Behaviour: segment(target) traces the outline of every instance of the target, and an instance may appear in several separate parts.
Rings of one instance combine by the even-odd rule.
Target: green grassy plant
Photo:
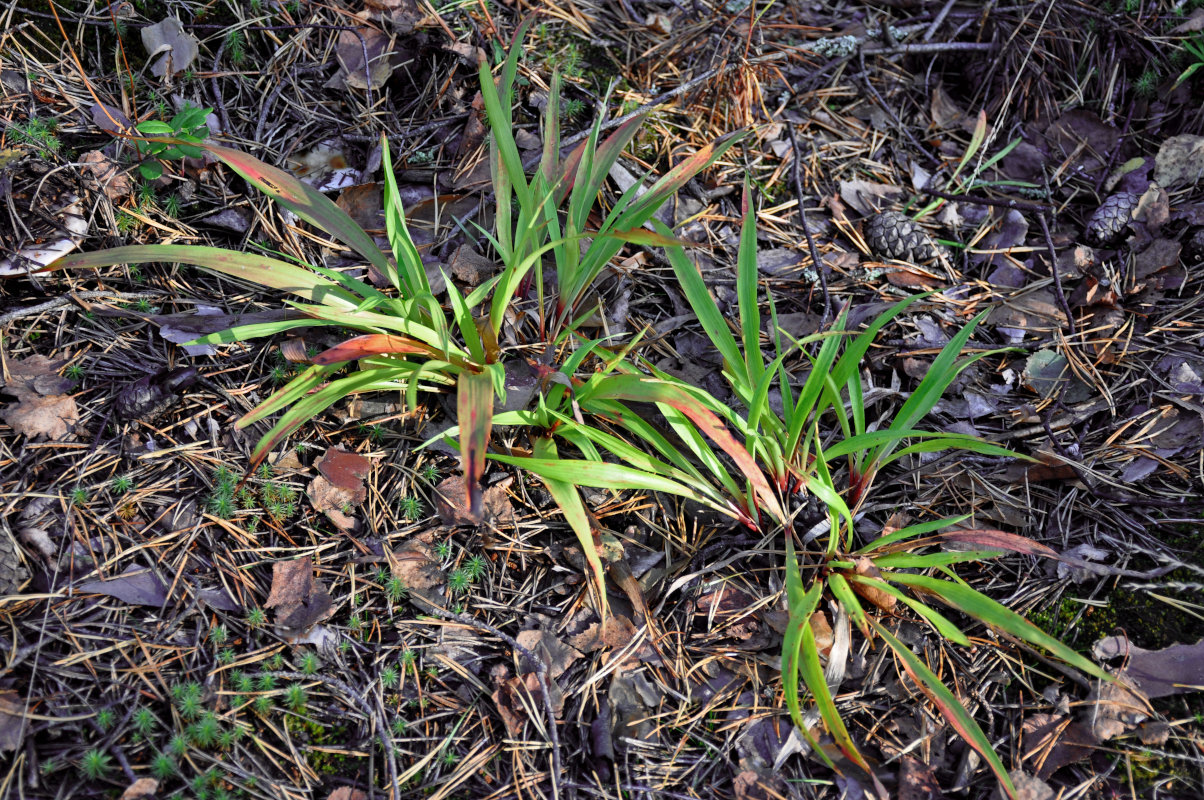
[[[527,179],[514,137],[514,97],[520,47],[517,43],[503,62],[497,81],[485,63],[480,68],[481,91],[491,131],[490,153],[496,202],[496,235],[487,234],[503,265],[502,272],[465,295],[444,275],[449,300],[447,310],[434,298],[424,265],[407,228],[387,141],[383,140],[386,230],[392,258],[381,252],[370,235],[326,197],[289,174],[241,152],[205,142],[192,133],[203,123],[205,109],[187,109],[170,122],[146,121],[138,125],[144,155],[161,159],[209,152],[286,209],[350,247],[390,282],[385,292],[341,272],[255,254],[191,245],[132,246],[64,257],[47,269],[164,262],[189,264],[295,295],[293,319],[239,326],[194,340],[198,344],[228,344],[276,334],[302,327],[329,326],[362,334],[314,356],[310,365],[235,424],[240,429],[284,412],[252,452],[252,467],[301,425],[343,397],[360,392],[397,391],[413,409],[419,391],[456,390],[463,469],[470,514],[481,515],[481,479],[496,397],[505,398],[505,367],[498,339],[507,311],[520,291],[534,283],[538,296],[538,335],[554,351],[595,308],[589,292],[597,276],[626,243],[669,244],[677,240],[642,227],[679,188],[722,155],[739,137],[728,137],[683,160],[650,186],[641,181],[622,194],[595,231],[587,224],[610,169],[644,121],[635,117],[602,141],[600,118],[588,138],[562,163],[560,156],[560,78],[553,75],[550,101],[543,122],[544,150],[535,174]],[[544,256],[553,261],[559,292],[555,299],[543,297]],[[219,517],[233,514],[232,500],[217,492],[210,508]],[[143,176],[153,180],[163,171],[159,160],[142,164]],[[593,553],[592,539],[581,539],[584,550]],[[567,500],[567,491],[558,486],[552,494]],[[516,34],[516,43],[526,34],[526,22]]]
[[[766,365],[761,340],[754,215],[746,188],[744,221],[737,260],[738,320],[734,334],[681,247],[668,248],[668,256],[683,292],[724,362],[724,376],[739,402],[735,410],[702,390],[661,374],[645,363],[640,372],[620,355],[594,350],[604,365],[583,382],[566,372],[534,411],[509,412],[494,421],[538,428],[534,457],[493,455],[497,460],[527,469],[566,491],[575,485],[668,492],[705,503],[762,533],[784,528],[789,625],[782,652],[783,692],[792,718],[820,758],[836,768],[803,720],[801,687],[809,691],[827,731],[848,760],[871,773],[840,716],[825,679],[810,620],[827,600],[837,603],[866,637],[880,639],[950,723],[985,759],[1010,797],[1015,795],[1008,773],[978,724],[948,687],[892,633],[883,620],[897,608],[907,607],[948,642],[969,647],[970,639],[932,604],[932,600],[1041,649],[1096,678],[1107,678],[1100,668],[1020,616],[968,586],[952,569],[956,563],[994,558],[1008,551],[1048,556],[1054,552],[1028,539],[999,531],[956,529],[965,518],[925,522],[859,542],[853,522],[883,468],[909,456],[955,449],[1002,457],[1014,453],[977,437],[923,431],[918,426],[960,372],[992,352],[960,356],[984,311],[961,329],[934,359],[927,374],[892,418],[870,426],[860,374],[861,361],[880,329],[923,296],[906,298],[876,318],[859,335],[845,330],[843,313],[833,329],[785,344],[769,297],[772,360]],[[793,525],[807,495],[819,499],[829,518],[815,548],[799,552]],[[637,401],[656,405],[673,437],[650,425],[626,404]],[[784,365],[788,357],[805,358],[811,369],[800,386],[792,381]],[[573,446],[584,458],[557,457],[553,436]],[[769,407],[771,388],[782,396],[782,414]],[[571,523],[589,529],[584,513]],[[944,544],[970,549],[942,550]]]

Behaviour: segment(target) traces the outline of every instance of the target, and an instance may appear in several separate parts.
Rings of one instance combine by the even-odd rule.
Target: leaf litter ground
[[[586,492],[603,531],[612,616],[602,620],[587,602],[585,561],[542,485],[494,466],[487,477],[485,525],[466,525],[452,454],[416,446],[455,420],[455,403],[438,397],[411,413],[395,397],[363,396],[322,415],[264,470],[238,484],[254,440],[232,424],[331,338],[307,337],[205,351],[180,346],[200,334],[280,314],[279,298],[192,269],[168,267],[11,279],[0,285],[4,376],[0,514],[21,543],[28,581],[9,599],[0,719],[6,790],[31,797],[128,796],[160,795],[351,798],[399,789],[404,796],[836,797],[846,788],[810,756],[785,714],[776,659],[784,626],[780,547],[664,497]],[[919,16],[866,5],[665,10],[638,3],[542,7],[524,65],[520,144],[538,156],[537,113],[553,68],[568,78],[562,114],[584,129],[613,78],[612,114],[661,102],[613,179],[614,190],[745,124],[755,133],[677,197],[670,211],[721,308],[734,309],[738,187],[747,173],[759,191],[760,271],[782,329],[795,337],[816,331],[841,303],[865,321],[907,292],[938,290],[886,329],[865,367],[867,409],[885,418],[967,317],[992,308],[970,349],[1017,348],[967,370],[928,421],[937,429],[983,435],[1039,459],[1035,464],[963,455],[913,463],[880,483],[859,524],[867,538],[910,521],[972,513],[977,524],[1022,533],[1059,552],[1059,562],[1012,556],[958,573],[975,586],[1132,678],[1128,692],[1098,686],[980,628],[974,650],[947,645],[901,614],[894,629],[969,705],[1028,795],[1190,797],[1201,794],[1200,657],[1201,376],[1199,90],[1188,71],[1201,12],[1163,2],[1124,11],[1041,4],[983,11],[950,5]],[[38,7],[3,34],[5,251],[68,237],[84,248],[171,241],[241,247],[338,267],[350,258],[212,164],[186,162],[166,178],[119,180],[130,156],[107,135],[111,112],[167,120],[183,101],[215,108],[210,126],[227,140],[313,181],[370,228],[380,211],[376,140],[386,130],[401,158],[402,193],[424,255],[469,287],[494,270],[487,245],[457,220],[487,220],[488,166],[474,80],[476,58],[505,50],[516,22],[509,8],[388,2],[357,6],[182,7],[183,26],[161,27],[189,64],[152,59],[131,32],[169,17],[158,3],[121,10],[123,57],[136,75],[134,104],[97,50],[117,49],[110,16],[63,14],[87,81]],[[994,781],[887,654],[829,612],[818,640],[842,715],[900,797],[991,794]],[[601,284],[590,332],[625,337],[649,327],[643,354],[660,368],[719,394],[721,365],[658,253],[627,248]],[[870,249],[868,219],[881,210],[923,211],[923,230],[953,249],[943,264],[897,263]],[[1085,236],[1104,197],[1130,191],[1115,241]],[[523,447],[499,429],[493,447]],[[800,196],[820,271],[803,234]]]

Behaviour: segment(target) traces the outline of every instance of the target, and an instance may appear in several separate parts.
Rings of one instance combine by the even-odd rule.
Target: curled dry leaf
[[[349,512],[354,504],[354,492],[333,484],[321,475],[315,477],[306,490],[307,496],[315,509],[325,515],[340,531],[347,532],[354,530],[357,521]]]
[[[445,593],[446,575],[436,556],[434,545],[435,531],[428,531],[410,539],[391,554],[390,565],[393,575],[401,580],[413,599],[423,602],[429,597],[441,603]]]
[[[73,428],[79,418],[79,411],[74,399],[62,393],[72,385],[72,381],[58,375],[56,371],[65,364],[65,360],[53,361],[41,355],[36,355],[8,365],[9,379],[3,388],[3,393],[14,396],[17,402],[6,405],[0,416],[17,434],[24,434],[33,439],[43,437],[53,440],[73,437]]]
[[[74,588],[79,593],[96,593],[115,598],[127,604],[162,607],[168,598],[168,587],[154,572],[131,564],[118,578],[89,581]]]
[[[182,72],[189,68],[197,56],[199,43],[197,39],[185,31],[180,20],[174,17],[169,17],[154,25],[144,27],[141,31],[141,38],[149,57],[156,58],[151,67],[152,73],[157,77],[162,78]]]
[[[1190,134],[1177,135],[1164,141],[1155,158],[1154,180],[1160,186],[1169,191],[1195,184],[1204,172],[1204,137]]]
[[[134,188],[134,183],[127,173],[123,171],[118,164],[98,149],[87,153],[82,156],[83,169],[90,175],[111,201],[118,202],[131,194]]]
[[[306,556],[296,560],[276,562],[273,566],[273,576],[270,594],[264,607],[275,609],[277,623],[282,627],[296,631],[302,631],[330,615],[333,601],[321,582],[315,577],[312,557]]]
[[[157,796],[159,782],[153,778],[144,777],[136,780],[125,790],[121,796],[120,800],[154,800]]]
[[[358,789],[351,787],[342,786],[335,789],[329,794],[327,800],[367,800],[366,794]]]
[[[873,586],[865,585],[858,582],[850,582],[855,592],[878,608],[888,612],[893,610],[897,602],[897,598]],[[880,571],[869,557],[860,557],[855,560],[855,571],[857,575],[881,580],[882,576]]]
[[[328,450],[317,464],[320,473],[307,487],[307,495],[315,509],[325,514],[340,530],[349,531],[355,527],[357,521],[348,513],[351,507],[363,503],[367,496],[364,479],[371,469],[371,462],[363,456],[337,447]]]
[[[468,525],[477,524],[481,521],[472,515],[468,506],[462,477],[451,476],[440,483],[435,489],[436,508],[444,524],[449,525]],[[506,490],[513,483],[513,478],[508,477],[485,489],[482,494],[483,518],[504,521],[513,519],[515,512]]]
[[[555,680],[573,664],[582,657],[582,653],[553,634],[543,629],[532,629],[519,632],[515,640],[547,665],[549,679]],[[538,667],[524,657],[521,661],[522,672],[534,672]]]
[[[349,88],[363,90],[370,85],[373,90],[379,90],[389,78],[393,70],[392,60],[394,40],[380,31],[373,28],[362,27],[355,30],[342,30],[337,38],[336,53],[341,69],[326,84],[327,88]],[[365,69],[365,50],[368,61]]]
[[[366,498],[365,478],[371,471],[372,463],[369,459],[357,453],[351,452],[338,446],[327,450],[323,457],[316,463],[320,473],[333,485],[353,493],[355,503],[362,503]]]

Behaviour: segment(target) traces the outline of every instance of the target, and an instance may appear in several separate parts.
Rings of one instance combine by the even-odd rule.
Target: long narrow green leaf
[[[688,498],[709,505],[708,498],[688,486],[673,480],[622,465],[574,459],[542,459],[491,453],[488,458],[527,470],[538,476],[581,486],[619,490],[639,490],[665,493]]]
[[[777,521],[786,521],[786,513],[761,470],[747,450],[737,441],[714,413],[677,385],[633,375],[619,375],[613,377],[598,390],[596,397],[666,404],[689,417],[693,423],[732,458],[751,485],[761,503]]]
[[[351,394],[388,389],[404,389],[404,383],[399,383],[398,379],[404,379],[413,369],[399,369],[363,370],[329,384],[297,400],[269,432],[260,439],[250,457],[250,465],[252,470],[267,456],[269,452],[295,430],[334,403]]]
[[[293,403],[322,383],[332,374],[338,370],[338,366],[326,366],[312,365],[296,376],[287,384],[235,422],[235,429],[240,430]]]
[[[868,618],[858,599],[845,578],[840,573],[833,573],[828,576],[827,581],[832,593],[845,609],[851,619],[868,638],[869,633]]]
[[[881,568],[902,569],[914,568],[923,569],[973,561],[979,561],[996,558],[1005,554],[1003,550],[968,550],[966,551],[954,551],[928,554],[898,553],[890,553],[875,557],[874,563]]]
[[[900,660],[907,671],[921,688],[938,707],[945,718],[972,747],[987,761],[1009,798],[1016,800],[1016,789],[1007,771],[981,728],[957,698],[907,646],[876,621],[871,620],[871,624]]]
[[[927,373],[920,383],[896,414],[890,426],[892,430],[905,430],[914,429],[919,420],[926,416],[940,399],[945,390],[961,371],[976,359],[967,359],[958,366],[957,361],[976,326],[990,311],[985,309],[951,338],[931,364]],[[880,462],[892,450],[889,444],[876,449],[870,459],[871,463]]]
[[[873,772],[850,736],[837,708],[821,666],[814,632],[809,619],[803,624],[800,670],[804,681],[815,700],[821,717],[837,745],[846,756],[869,774]]]
[[[189,345],[209,345],[241,342],[252,339],[275,335],[282,332],[303,327],[318,327],[329,326],[333,324],[324,320],[307,318],[243,325],[239,325],[209,334],[200,336],[182,344]]]
[[[894,543],[903,541],[912,537],[929,533],[955,525],[969,518],[970,514],[957,517],[951,517],[914,524],[897,530],[876,539],[859,549],[854,554],[863,554],[878,550]]]
[[[1101,680],[1113,680],[1104,670],[1075,651],[1008,608],[965,585],[921,575],[893,572],[883,575],[889,581],[906,585],[922,590],[936,596],[949,605],[987,624],[1045,650],[1071,665]]]
[[[935,630],[943,637],[962,646],[969,647],[973,645],[967,636],[955,625],[943,615],[925,604],[921,603],[887,582],[873,577],[853,574],[849,573],[847,577],[850,582],[870,587],[894,597],[908,606],[932,625]]]
[[[430,286],[420,254],[409,232],[392,163],[387,137],[382,133],[382,164],[384,176],[383,208],[386,221],[386,233],[397,264],[397,270],[392,267],[385,273],[397,289],[407,296],[412,297],[420,293],[430,293]]]
[[[599,542],[595,540],[594,530],[577,489],[571,482],[553,479],[546,476],[540,476],[574,533],[589,567],[599,602],[598,608],[604,620],[607,615],[608,606],[605,582],[605,572],[599,553]],[[534,450],[537,457],[544,460],[557,460],[557,451],[554,443],[550,438],[541,437],[535,441]]]
[[[800,658],[803,645],[804,632],[821,599],[823,585],[822,581],[815,581],[808,590],[804,591],[792,540],[788,535],[787,542],[786,585],[788,609],[788,622],[783,638],[781,665],[783,693],[792,721],[811,747],[812,751],[822,759],[829,768],[837,769],[831,759],[821,747],[803,719],[799,694],[800,668]]]
[[[756,223],[749,182],[746,176],[742,197],[743,219],[737,257],[737,295],[747,382],[749,386],[758,387],[764,371],[760,342],[760,316],[758,298],[758,279]]]
[[[277,203],[350,247],[372,264],[383,274],[389,274],[390,267],[388,261],[373,239],[344,211],[322,193],[279,168],[269,165],[245,153],[212,143],[200,143],[198,146],[208,151]]]
[[[744,366],[744,356],[724,317],[717,306],[695,264],[688,260],[682,247],[668,247],[665,252],[682,291],[708,337],[728,365],[729,370],[743,380],[748,389],[752,388],[747,382],[747,370]],[[667,235],[671,235],[671,230],[657,219],[652,222],[657,231]]]
[[[479,66],[480,89],[493,140],[496,144],[509,181],[521,207],[525,210],[531,211],[531,195],[513,133],[512,117],[509,102],[512,96],[512,86],[517,67],[517,60],[521,47],[513,46],[503,67],[500,86],[494,82],[488,63],[482,60]],[[525,20],[516,33],[515,41],[519,43],[530,21]]]
[[[192,264],[258,285],[290,292],[311,301],[350,312],[359,306],[361,299],[335,283],[310,271],[276,259],[214,247],[185,245],[134,245],[84,253],[71,253],[56,260],[40,271],[108,266],[118,264],[137,264],[153,262]]]

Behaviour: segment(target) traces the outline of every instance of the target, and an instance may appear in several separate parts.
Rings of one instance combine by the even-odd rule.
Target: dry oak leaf
[[[129,175],[122,170],[118,164],[98,149],[87,153],[82,156],[83,169],[89,173],[111,201],[116,202],[129,196],[134,188],[134,184]]]
[[[542,661],[547,667],[549,679],[555,680],[562,674],[576,661],[582,657],[582,653],[552,634],[542,629],[528,629],[520,632],[516,638],[517,643],[525,648]],[[525,673],[537,670],[537,666],[523,656],[519,668]]]
[[[439,600],[443,597],[446,582],[446,575],[437,559],[433,542],[435,535],[435,531],[428,531],[411,538],[391,554],[390,563],[392,574],[400,580],[409,592],[420,600],[429,597]]]
[[[25,434],[32,439],[43,436],[55,440],[73,436],[73,428],[79,418],[79,411],[74,399],[62,393],[73,384],[56,373],[66,360],[53,361],[41,355],[36,355],[8,365],[9,379],[3,388],[3,393],[14,396],[17,402],[5,407],[0,416],[16,433]]]
[[[323,457],[317,463],[318,471],[333,485],[353,492],[355,496],[354,503],[362,503],[366,498],[366,490],[364,486],[364,478],[370,473],[372,465],[370,460],[359,454],[347,451],[340,447],[335,447],[327,450]]]
[[[331,614],[332,600],[321,581],[315,577],[312,558],[305,556],[296,560],[276,562],[273,566],[273,576],[270,594],[264,607],[276,609],[276,622],[282,627],[299,631],[307,629],[315,623]]]
[[[477,524],[481,521],[474,518],[469,509],[463,476],[450,476],[435,487],[436,509],[445,525],[468,525]],[[506,490],[513,482],[513,478],[509,476],[485,489],[482,494],[482,506],[484,510],[484,519],[510,520],[514,519],[514,509]]]
[[[315,510],[324,513],[327,517],[340,531],[347,532],[353,530],[356,525],[356,518],[345,511],[355,504],[355,492],[335,485],[320,475],[314,478],[307,488],[306,493]]]
[[[181,21],[174,17],[169,17],[157,23],[141,29],[141,38],[149,57],[157,58],[150,68],[155,77],[163,78],[170,74],[174,75],[187,70],[199,52],[199,40],[185,31]]]

